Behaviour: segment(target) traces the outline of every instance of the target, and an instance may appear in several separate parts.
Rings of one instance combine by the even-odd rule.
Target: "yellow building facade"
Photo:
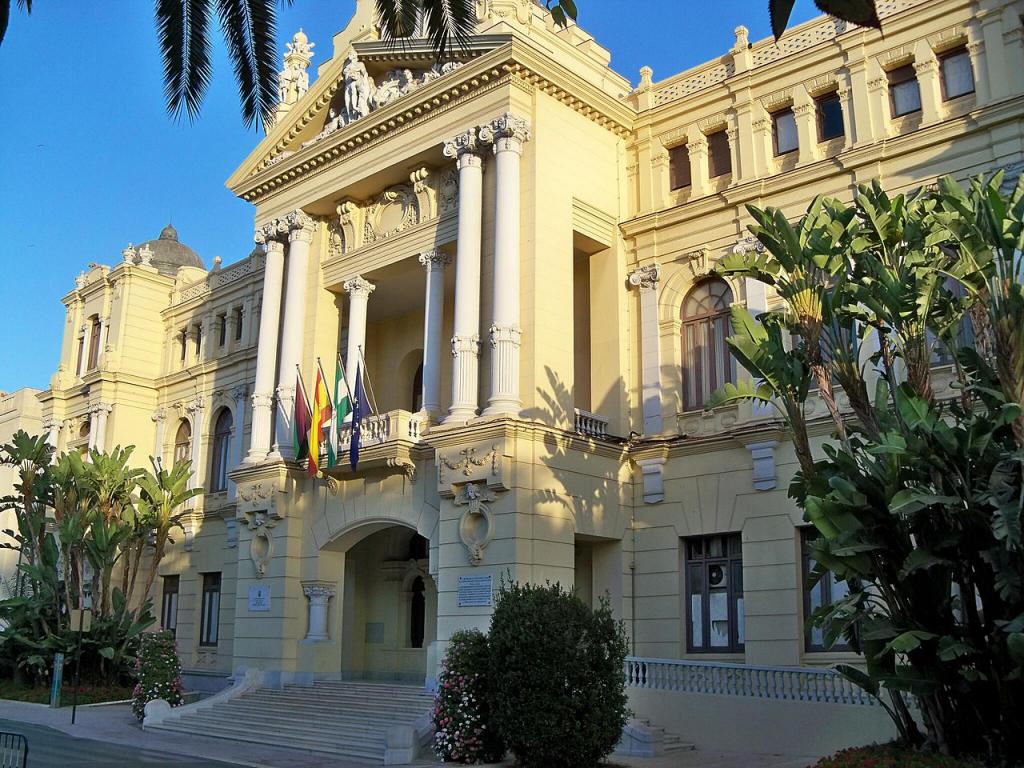
[[[227,184],[254,207],[257,247],[244,259],[208,268],[172,229],[79,276],[69,292],[60,363],[48,390],[39,395],[41,423],[59,451],[137,445],[134,460],[190,458],[205,492],[189,510],[157,581],[162,623],[175,630],[184,666],[196,685],[258,668],[269,684],[355,678],[432,682],[447,639],[459,628],[487,627],[501,579],[560,582],[593,603],[607,595],[638,657],[784,666],[821,666],[846,657],[803,628],[808,608],[833,596],[825,586],[806,591],[802,517],[785,493],[797,462],[774,414],[742,406],[703,412],[705,397],[719,384],[742,376],[724,347],[730,304],[761,312],[774,302],[759,286],[711,277],[716,261],[731,250],[753,248],[745,205],[777,206],[796,218],[816,193],[850,199],[857,184],[877,179],[893,192],[1006,167],[1018,174],[1024,155],[1024,59],[1020,0],[881,0],[884,35],[823,17],[791,29],[780,39],[750,43],[743,27],[722,57],[659,81],[644,67],[637,88],[610,68],[611,55],[580,28],[556,29],[544,7],[525,0],[482,1],[477,34],[454,60],[439,66],[424,39],[392,49],[378,40],[370,2],[362,0],[312,76],[313,44],[300,32],[287,47],[275,123]],[[319,361],[332,389],[339,352],[349,387],[364,372],[375,413],[363,422],[358,468],[349,466],[350,424],[337,436],[338,465],[315,479],[294,458],[291,433],[297,369],[311,390]],[[819,440],[829,436],[825,408],[818,403]]]

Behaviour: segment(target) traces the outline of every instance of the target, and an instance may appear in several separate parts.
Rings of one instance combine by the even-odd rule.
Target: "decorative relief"
[[[410,185],[396,185],[385,190],[378,199],[367,208],[364,215],[364,225],[363,242],[368,243],[392,236],[420,222],[419,207],[417,197]]]
[[[697,280],[710,274],[713,266],[710,259],[708,251],[704,247],[696,250],[683,254],[683,258],[689,271],[693,280]]]
[[[471,565],[478,566],[482,563],[485,549],[494,536],[494,526],[490,509],[488,504],[497,498],[485,485],[469,482],[464,485],[454,499],[455,506],[466,506],[459,522],[459,536],[467,550]]]
[[[738,239],[731,252],[735,254],[763,253],[765,249],[763,244],[757,238],[752,235],[748,235]]]
[[[452,61],[434,65],[428,69],[415,70],[404,68],[390,70],[380,83],[376,83],[353,48],[347,55],[342,73],[342,100],[330,109],[322,130],[316,137],[303,143],[302,148],[311,145],[334,133],[343,127],[359,120],[376,110],[388,106],[406,95],[462,66],[461,62]]]
[[[479,474],[477,470],[490,466],[492,474],[497,475],[497,445],[491,447],[490,451],[482,456],[477,456],[478,447],[465,448],[458,451],[456,456],[439,456],[439,472],[442,482],[445,478],[445,469],[450,470],[458,476],[468,478]]]

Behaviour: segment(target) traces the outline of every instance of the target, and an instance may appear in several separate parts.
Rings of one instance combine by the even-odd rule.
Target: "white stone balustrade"
[[[413,413],[403,410],[394,410],[386,413],[369,416],[363,419],[361,428],[360,445],[362,449],[396,440],[417,442],[425,432],[428,423],[423,413]],[[349,422],[341,427],[338,434],[338,456],[347,462],[347,452],[351,444],[352,426]]]
[[[627,657],[624,671],[627,688],[647,689],[771,699],[877,706],[876,699],[831,669],[799,667],[775,667],[682,660]]]
[[[574,413],[575,431],[579,434],[591,437],[600,438],[607,438],[608,420],[601,416],[579,408],[575,408]]]

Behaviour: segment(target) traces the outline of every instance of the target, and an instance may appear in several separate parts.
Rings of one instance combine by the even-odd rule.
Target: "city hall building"
[[[477,33],[453,59],[440,64],[423,38],[391,48],[379,40],[370,0],[359,0],[353,20],[330,41],[290,40],[280,76],[280,105],[267,134],[226,183],[233,193],[252,204],[256,244],[239,242],[237,258],[208,262],[171,227],[69,280],[60,362],[35,416],[60,452],[137,445],[134,461],[190,459],[204,494],[195,500],[160,571],[156,593],[162,626],[175,632],[189,682],[212,688],[255,669],[266,686],[336,680],[386,680],[431,686],[451,633],[471,626],[486,630],[500,581],[559,582],[592,604],[607,595],[637,657],[777,667],[815,667],[855,658],[804,628],[809,609],[833,598],[842,585],[807,587],[806,524],[786,493],[797,464],[784,428],[773,413],[741,405],[704,412],[705,399],[721,384],[747,376],[728,353],[729,309],[737,303],[755,314],[777,304],[761,285],[712,275],[719,258],[753,247],[746,205],[777,206],[797,218],[816,193],[851,201],[856,185],[877,180],[893,193],[1003,168],[1019,174],[1024,152],[1024,48],[1021,0],[879,0],[884,35],[823,16],[790,29],[781,39],[750,42],[742,25],[721,57],[667,77],[643,67],[636,84],[611,69],[611,53],[580,28],[557,29],[542,4],[521,0],[480,1]],[[350,425],[338,435],[336,467],[313,479],[293,455],[292,427],[297,369],[310,390],[320,361],[331,388],[339,352],[351,386],[359,365],[376,411],[363,422],[358,468],[349,465]],[[812,397],[808,407],[821,441],[831,432],[826,408]]]

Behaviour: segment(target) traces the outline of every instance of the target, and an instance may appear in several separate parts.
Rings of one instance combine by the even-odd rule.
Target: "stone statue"
[[[367,116],[371,110],[371,102],[375,88],[364,64],[359,61],[357,53],[353,50],[349,54],[345,62],[343,73],[345,88],[345,100],[347,123]]]
[[[389,72],[387,78],[377,85],[373,100],[375,109],[389,104],[413,90],[419,85],[410,69],[396,69]]]

